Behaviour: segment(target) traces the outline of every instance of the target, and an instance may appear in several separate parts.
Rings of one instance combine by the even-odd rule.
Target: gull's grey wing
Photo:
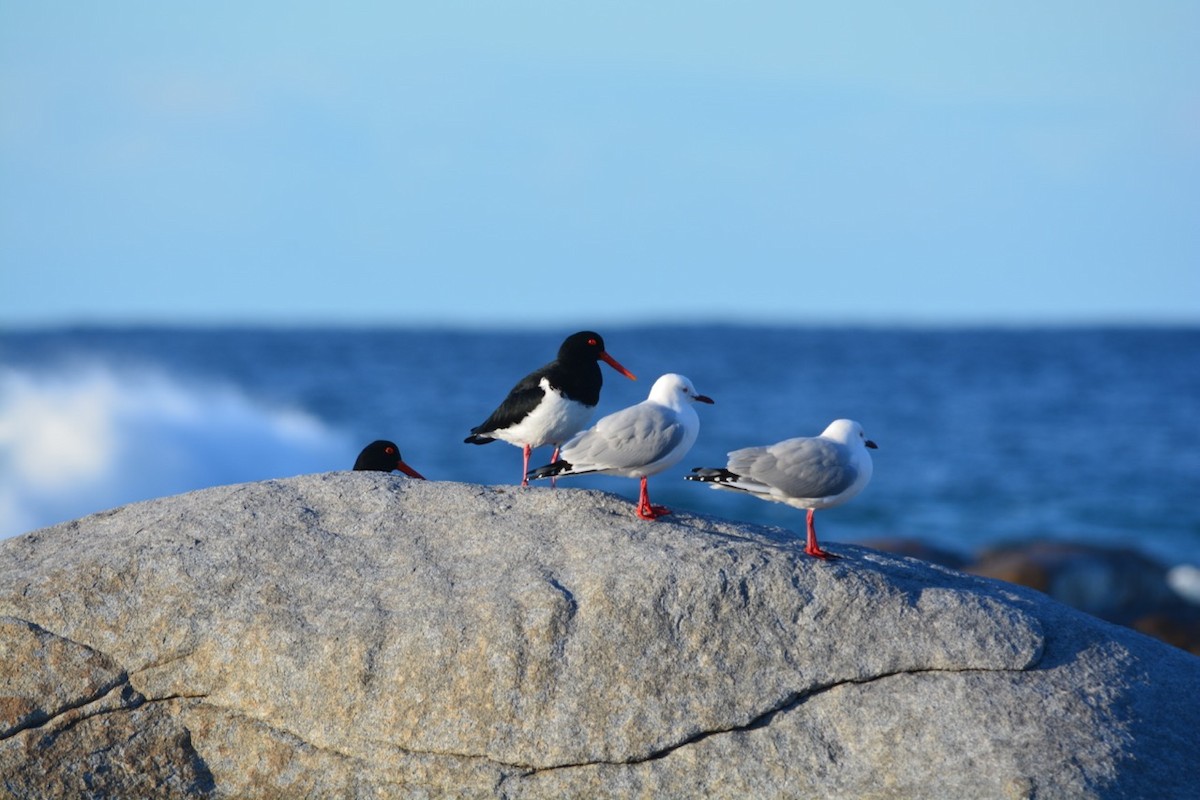
[[[854,483],[857,473],[850,450],[843,445],[819,438],[797,438],[783,441],[769,446],[746,448],[729,453],[728,469],[732,472],[776,489],[791,498],[817,498],[837,495]]]
[[[562,447],[561,458],[571,463],[574,469],[580,471],[602,470],[607,468],[634,469],[654,463],[669,454],[685,437],[685,428],[671,409],[657,404],[642,403],[605,416],[592,428],[580,433]]]

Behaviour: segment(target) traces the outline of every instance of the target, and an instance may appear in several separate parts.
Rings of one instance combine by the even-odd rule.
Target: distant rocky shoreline
[[[884,538],[862,543],[887,552],[910,556],[972,574],[1003,580],[1039,590],[1056,600],[1110,622],[1126,626],[1200,656],[1200,597],[1188,597],[1171,587],[1172,577],[1188,581],[1187,588],[1194,595],[1200,588],[1192,565],[1169,567],[1133,549],[1072,542],[1041,540],[1019,541],[986,549],[969,558],[910,539]]]
[[[859,546],[831,543],[841,558],[821,562],[776,530],[679,512],[651,523],[635,519],[626,500],[604,492],[503,487],[409,480],[380,473],[331,473],[209,489],[127,506],[0,542],[0,788],[15,797],[465,797],[532,798],[637,796],[950,798],[983,797],[1153,798],[1184,796],[1200,783],[1193,722],[1200,717],[1200,658],[1022,587]],[[1055,587],[1067,572],[1045,569]]]

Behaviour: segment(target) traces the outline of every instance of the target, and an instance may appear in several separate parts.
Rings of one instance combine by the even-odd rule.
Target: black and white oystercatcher
[[[529,458],[533,448],[553,443],[555,449],[552,461],[558,458],[558,446],[588,425],[598,401],[602,383],[602,374],[597,362],[603,361],[631,380],[637,378],[606,352],[603,338],[593,331],[582,331],[567,337],[560,347],[556,359],[524,377],[484,422],[473,428],[464,443],[486,444],[498,439],[523,448],[522,486],[528,485]]]
[[[413,478],[424,479],[422,475],[404,462],[396,444],[386,440],[376,440],[364,448],[359,455],[353,467],[354,471],[377,471],[390,472],[396,469]]]
[[[651,520],[670,512],[666,507],[650,505],[647,488],[647,478],[677,464],[695,443],[700,425],[693,403],[713,404],[712,398],[698,394],[689,378],[676,374],[665,374],[654,383],[647,400],[604,417],[592,427],[576,435],[563,445],[561,459],[532,471],[527,476],[534,479],[592,473],[640,478],[640,493],[636,513],[641,518]]]
[[[727,468],[696,468],[685,479],[709,483],[712,488],[742,491],[764,500],[779,502],[807,511],[806,554],[826,559],[832,555],[818,546],[814,522],[815,510],[839,506],[859,494],[872,477],[873,465],[869,450],[878,447],[873,441],[868,440],[860,424],[850,419],[834,420],[820,436],[789,439],[767,446],[745,448],[729,452]]]

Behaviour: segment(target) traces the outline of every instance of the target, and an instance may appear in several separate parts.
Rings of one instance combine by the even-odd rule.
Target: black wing
[[[470,443],[483,444],[493,440],[487,434],[510,427],[519,423],[539,404],[545,395],[540,383],[553,364],[549,364],[526,376],[514,386],[505,399],[483,423],[471,429],[471,435],[463,441]]]

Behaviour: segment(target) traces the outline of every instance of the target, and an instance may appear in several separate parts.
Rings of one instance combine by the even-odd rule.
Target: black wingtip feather
[[[533,480],[557,476],[571,469],[571,464],[563,460],[559,460],[550,464],[529,471],[527,474],[528,479]]]
[[[698,467],[692,469],[692,474],[684,476],[686,480],[690,480],[704,482],[730,482],[738,480],[741,477],[724,468],[704,468]]]

